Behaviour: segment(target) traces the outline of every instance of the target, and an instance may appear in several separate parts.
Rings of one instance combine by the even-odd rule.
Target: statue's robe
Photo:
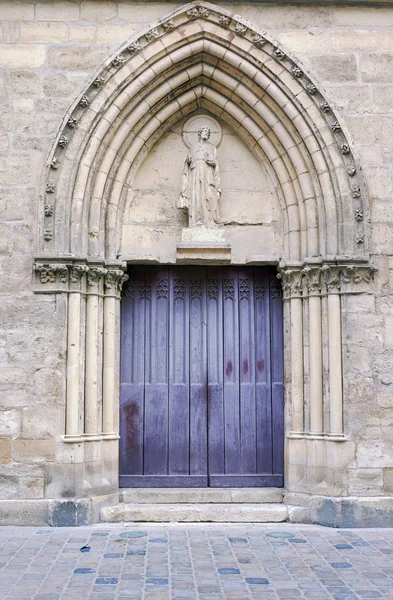
[[[215,146],[208,142],[199,141],[192,146],[186,159],[182,175],[181,190],[178,203],[178,207],[188,209],[190,227],[198,225],[202,225],[206,227],[214,226],[218,222],[219,216],[219,202],[221,194],[220,177],[217,159],[217,151]]]

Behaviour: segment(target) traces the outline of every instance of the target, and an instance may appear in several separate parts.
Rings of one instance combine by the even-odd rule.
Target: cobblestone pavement
[[[381,598],[393,600],[393,529],[335,530],[315,526],[267,525],[246,524],[242,525],[199,524],[195,525],[106,525],[76,528],[0,527],[0,599],[71,600],[81,599],[98,600],[187,599],[198,598],[211,600],[221,598],[241,600],[259,598],[264,600],[305,598],[309,599],[362,600]]]

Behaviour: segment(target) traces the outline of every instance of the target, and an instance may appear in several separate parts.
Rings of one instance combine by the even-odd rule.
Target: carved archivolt
[[[74,104],[61,127],[49,160],[45,204],[53,207],[52,212],[43,208],[41,248],[47,254],[70,253],[75,256],[87,255],[114,260],[118,251],[126,185],[133,168],[172,124],[201,107],[232,125],[252,148],[271,163],[279,183],[285,231],[285,260],[303,260],[307,257],[347,256],[358,255],[367,259],[368,239],[364,216],[367,212],[362,183],[346,136],[336,114],[304,69],[265,32],[257,30],[246,20],[220,7],[203,2],[185,5],[126,43],[102,68]]]

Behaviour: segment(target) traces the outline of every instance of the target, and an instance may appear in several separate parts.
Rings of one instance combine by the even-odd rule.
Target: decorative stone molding
[[[202,6],[198,6],[187,10],[187,16],[189,20],[193,20],[200,17],[204,19],[208,19],[210,15],[210,12],[206,7]]]
[[[141,50],[142,48],[141,44],[137,41],[130,44],[127,48],[127,49],[131,56],[132,56]],[[146,39],[149,41],[148,37],[146,35]],[[156,29],[155,32],[156,30],[158,34],[158,32]],[[153,37],[152,40],[154,37],[153,35]]]
[[[59,147],[64,149],[68,144],[69,140],[67,136],[63,135],[59,137],[58,144]]]
[[[53,157],[50,163],[50,165],[51,169],[56,170],[59,168],[61,163],[60,162],[57,158],[58,157]]]
[[[82,108],[86,108],[90,104],[90,100],[88,96],[87,95],[83,95],[79,102],[79,104]]]
[[[56,262],[37,259],[33,266],[33,271],[36,276],[36,293],[65,293],[78,290],[84,277],[86,276],[87,291],[82,293],[87,295],[94,293],[102,295],[99,289],[99,285],[103,280],[104,284],[103,289],[107,294],[113,293],[116,297],[120,297],[123,284],[128,279],[128,275],[124,271],[124,267],[106,268],[93,263],[90,266],[86,263],[74,259],[70,260],[66,258],[66,262],[60,262],[58,258]],[[61,284],[58,288],[53,285],[48,286],[48,284]],[[63,284],[73,284],[70,289]]]
[[[267,42],[266,38],[258,34],[256,34],[252,36],[252,42],[255,47],[261,49],[267,44]]]
[[[168,32],[172,31],[175,27],[174,21],[172,19],[168,19],[168,20],[161,22],[161,25],[164,31],[164,32]]]
[[[229,28],[231,22],[231,18],[225,15],[220,15],[219,18],[219,22],[220,26],[226,29]]]
[[[292,69],[292,73],[294,77],[299,78],[301,78],[302,77],[304,73],[303,72],[299,67],[295,66]]]
[[[373,280],[377,270],[373,265],[367,264],[358,265],[356,264],[339,264],[331,262],[315,265],[307,265],[303,267],[289,268],[280,268],[277,278],[281,280],[284,294],[284,300],[288,300],[292,298],[304,298],[317,295],[323,296],[330,293],[345,294],[352,294],[369,293],[369,285]]]
[[[112,65],[117,69],[118,69],[125,63],[127,59],[126,58],[123,54],[120,54],[114,58],[112,62]]]
[[[156,28],[152,28],[154,29],[149,30],[145,35],[147,42],[150,42],[160,36],[160,33],[158,29]]]
[[[99,88],[103,86],[105,82],[105,81],[104,77],[100,76],[99,76],[93,81],[93,85],[97,88]]]
[[[44,210],[46,218],[47,217],[52,217],[53,215],[53,205],[49,204],[45,204]]]
[[[41,284],[63,283],[67,283],[68,279],[68,266],[65,264],[53,264],[35,263],[33,269],[35,274],[38,275]]]

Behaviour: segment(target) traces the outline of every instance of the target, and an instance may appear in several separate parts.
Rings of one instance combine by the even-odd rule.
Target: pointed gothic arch
[[[291,383],[286,395],[292,408],[289,437],[297,439],[345,441],[343,430],[341,347],[341,293],[363,293],[373,271],[369,264],[368,205],[360,170],[352,153],[345,128],[306,71],[269,36],[235,14],[205,2],[187,4],[128,41],[104,64],[66,114],[48,160],[39,220],[38,258],[36,262],[37,292],[68,294],[66,442],[77,443],[92,441],[103,444],[97,463],[101,472],[101,484],[88,484],[98,493],[117,487],[119,298],[124,277],[118,254],[127,186],[141,161],[171,126],[201,108],[233,127],[253,153],[270,164],[278,183],[284,227],[280,272],[286,299],[290,300],[287,378]],[[323,366],[322,328],[327,322],[328,365]],[[306,396],[310,404],[310,421],[306,424],[304,404]],[[303,326],[303,313],[309,320],[309,337]]]
[[[367,257],[368,237],[364,231],[364,217],[368,211],[363,186],[347,139],[337,117],[318,89],[301,67],[270,38],[239,17],[216,6],[201,3],[184,6],[156,25],[128,41],[105,65],[69,110],[60,129],[49,163],[47,189],[51,189],[52,214],[42,218],[43,232],[39,251],[78,254],[110,260],[115,259],[119,242],[119,225],[124,207],[124,190],[134,163],[149,151],[160,136],[175,122],[199,108],[206,108],[215,115],[233,124],[250,147],[267,158],[274,171],[280,186],[286,225],[285,237],[286,259],[294,261],[312,257],[360,255]]]

